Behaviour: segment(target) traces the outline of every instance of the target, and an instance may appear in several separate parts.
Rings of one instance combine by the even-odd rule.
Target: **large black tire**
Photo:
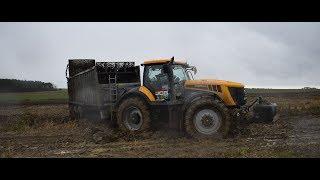
[[[201,138],[220,139],[225,138],[228,136],[231,125],[231,117],[226,106],[220,101],[218,99],[208,98],[201,98],[197,100],[191,103],[191,104],[188,108],[185,114],[184,125],[184,126],[186,133],[192,137],[197,138]],[[213,125],[211,123],[211,127],[215,126],[214,131],[209,131],[211,132],[207,133],[200,132],[198,123],[197,125],[196,122],[197,121],[199,124],[199,120],[196,120],[196,114],[197,115],[204,110],[208,110],[217,114],[219,121],[210,121],[220,125]]]
[[[144,132],[146,132],[150,130],[151,119],[150,118],[150,112],[147,104],[141,99],[137,97],[133,97],[123,101],[119,106],[117,110],[117,124],[119,128],[122,132],[129,133],[138,134]],[[135,110],[140,112],[139,116],[140,116],[137,121],[139,121],[132,125],[136,127],[135,128],[131,128],[133,127],[129,125],[128,117],[127,113],[131,112],[134,107],[136,109]]]
[[[76,115],[75,106],[73,105],[69,105],[69,120],[76,120]]]
[[[83,108],[80,106],[72,106],[74,107],[75,119],[78,120],[82,119],[84,117]]]

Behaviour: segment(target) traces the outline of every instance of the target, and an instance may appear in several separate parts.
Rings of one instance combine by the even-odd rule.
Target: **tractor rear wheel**
[[[190,106],[186,112],[185,116],[184,127],[187,134],[193,137],[198,138],[212,138],[219,139],[227,137],[231,124],[231,118],[228,110],[223,103],[216,99],[210,98],[201,98],[190,105]]]
[[[130,98],[121,103],[117,111],[117,123],[121,131],[129,133],[139,133],[148,131],[150,128],[150,121],[151,121],[148,107],[144,101],[137,97],[133,97],[135,98]]]

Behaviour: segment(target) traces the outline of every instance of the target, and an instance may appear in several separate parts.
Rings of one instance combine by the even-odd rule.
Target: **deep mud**
[[[91,124],[84,120],[79,122],[67,121],[68,117],[67,105],[39,105],[35,106],[0,107],[0,156],[3,157],[320,157],[320,115],[304,115],[286,116],[280,113],[280,116],[277,121],[271,124],[252,124],[240,128],[237,137],[217,141],[211,140],[201,140],[189,139],[182,134],[175,132],[162,130],[153,132],[135,137],[123,135],[109,128],[103,124]]]

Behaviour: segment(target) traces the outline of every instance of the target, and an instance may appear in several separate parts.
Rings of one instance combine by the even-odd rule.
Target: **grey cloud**
[[[140,63],[147,59],[174,56],[178,59],[185,59],[191,64],[196,65],[199,71],[198,78],[216,78],[242,82],[248,86],[281,87],[320,86],[318,78],[320,74],[319,62],[320,48],[319,43],[320,23],[0,23],[0,77],[50,81],[61,87],[66,87],[66,81],[64,75],[67,58],[93,58],[99,60],[132,60]]]

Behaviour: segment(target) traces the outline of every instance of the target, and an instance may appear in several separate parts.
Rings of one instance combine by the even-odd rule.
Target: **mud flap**
[[[270,123],[274,121],[274,117],[276,116],[277,110],[277,104],[273,103],[269,103],[271,104],[258,104],[254,106],[253,107],[253,114],[252,121],[255,122]]]

